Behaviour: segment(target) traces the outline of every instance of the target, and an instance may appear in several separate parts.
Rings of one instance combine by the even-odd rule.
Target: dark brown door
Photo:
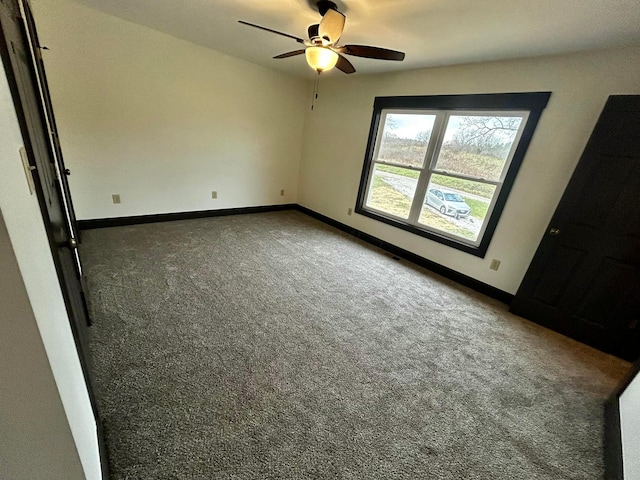
[[[607,102],[571,180],[511,306],[511,311],[600,349],[633,361],[640,355],[640,96],[611,96]]]
[[[72,237],[78,239],[79,237],[79,231],[75,215],[67,177],[71,174],[70,170],[65,167],[56,122],[49,91],[47,79],[42,58],[42,48],[39,41],[32,12],[30,6],[27,2],[22,1],[25,16],[26,32],[31,47],[32,59],[37,75],[37,81],[42,104],[44,108],[45,120],[55,164],[59,173],[59,180],[62,188],[63,206]],[[78,269],[80,273],[82,272],[79,254],[77,250],[75,250]]]
[[[26,2],[21,13],[20,0],[0,0],[0,53],[11,92],[29,162],[33,169],[34,182],[58,277],[71,323],[71,326],[97,423],[101,448],[104,455],[100,420],[94,398],[89,366],[87,340],[88,317],[81,280],[81,272],[74,233],[74,218],[70,198],[65,197],[68,193],[60,149],[52,139],[55,125],[46,84],[41,82],[44,78],[44,71],[40,77],[37,72],[41,67],[32,53],[39,49],[39,45],[29,43],[35,40],[35,28]],[[27,21],[31,17],[29,28]]]
[[[48,136],[49,149],[51,153],[56,175],[61,191],[61,204],[70,235],[72,244],[76,245],[80,240],[80,232],[78,227],[67,177],[72,173],[66,168],[60,144],[59,137],[42,57],[42,48],[39,41],[31,8],[28,2],[20,0],[24,15],[24,27],[30,49],[30,56],[35,74],[35,82],[37,87],[43,114],[44,127]],[[80,251],[74,247],[71,252],[75,265],[76,274],[80,280],[82,296],[84,301],[85,278],[83,273],[80,255]],[[90,317],[85,315],[86,322],[90,326]]]
[[[31,55],[29,39],[26,33],[25,24],[20,16],[18,2],[14,0],[2,0],[3,10],[1,27],[6,45],[6,51],[3,60],[17,111],[21,124],[22,132],[29,161],[35,168],[33,173],[39,192],[42,196],[41,206],[49,232],[52,245],[62,271],[61,278],[69,293],[69,303],[75,322],[75,329],[83,349],[86,350],[85,340],[88,318],[75,257],[76,241],[71,230],[61,179],[65,176],[59,174],[59,166],[56,162],[56,154],[51,143],[45,106],[41,94],[43,86],[39,84],[35,66]]]

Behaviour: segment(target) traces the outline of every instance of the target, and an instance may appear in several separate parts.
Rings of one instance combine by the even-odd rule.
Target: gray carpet
[[[630,365],[507,313],[506,306],[374,248],[298,212],[289,211],[92,230],[84,233],[82,252],[89,283],[90,307],[93,321],[91,345],[99,406],[105,422],[113,479],[602,479],[602,403]]]

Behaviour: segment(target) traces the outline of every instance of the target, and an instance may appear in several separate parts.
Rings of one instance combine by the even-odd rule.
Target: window
[[[376,97],[374,112],[356,208],[359,213],[481,257],[485,254],[502,210],[539,118],[550,96],[550,92],[532,93],[407,97]]]

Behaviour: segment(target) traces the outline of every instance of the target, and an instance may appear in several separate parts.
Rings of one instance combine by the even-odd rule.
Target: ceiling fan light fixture
[[[319,72],[327,71],[335,67],[339,58],[338,54],[332,50],[328,48],[320,46],[308,46],[305,51],[305,56],[310,67]]]

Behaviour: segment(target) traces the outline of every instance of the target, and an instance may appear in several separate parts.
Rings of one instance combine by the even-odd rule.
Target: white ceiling
[[[359,74],[403,70],[424,67],[500,59],[533,56],[615,46],[640,45],[640,0],[335,0],[339,10],[347,15],[346,27],[340,43],[373,45],[407,52],[404,63],[349,57]],[[128,20],[254,63],[300,76],[313,76],[313,71],[307,66],[303,55],[274,61],[273,56],[301,47],[295,41],[239,24],[236,20],[243,20],[304,38],[307,26],[320,20],[314,0],[74,0],[79,3]],[[329,75],[343,75],[333,70]]]

